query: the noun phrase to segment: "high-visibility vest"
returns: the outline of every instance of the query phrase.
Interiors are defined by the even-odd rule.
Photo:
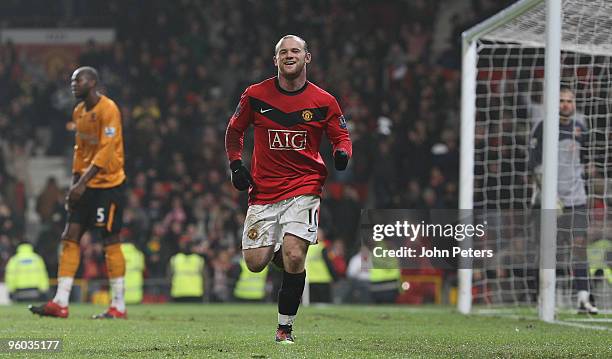
[[[15,292],[16,290],[23,289],[35,288],[42,292],[46,292],[49,288],[49,280],[47,271],[43,260],[39,255],[35,253],[31,244],[23,243],[18,246],[16,254],[10,258],[6,266],[5,281],[9,292]]]
[[[375,283],[379,282],[392,281],[399,281],[401,277],[400,269],[396,268],[392,268],[386,269],[381,268],[377,269],[373,268],[370,271],[370,282]]]
[[[308,278],[308,282],[317,284],[330,283],[333,279],[328,267],[323,257],[323,253],[324,245],[321,243],[317,243],[319,244],[309,246],[305,263],[305,266]]]
[[[587,248],[587,256],[589,264],[590,270],[591,275],[593,276],[597,270],[601,269],[603,272],[604,278],[606,278],[608,282],[612,284],[612,264],[610,264],[606,261],[606,257],[608,252],[612,252],[612,241],[603,239],[592,243]]]
[[[125,260],[125,302],[128,304],[137,304],[142,301],[143,293],[143,274],[145,267],[145,262],[144,255],[131,243],[123,243],[121,247]]]
[[[203,296],[204,292],[203,283],[203,271],[205,263],[204,259],[197,254],[189,254],[179,253],[172,257],[170,261],[172,273],[172,280],[171,295],[173,298],[188,297],[198,297]]]
[[[398,283],[401,278],[401,272],[399,268],[399,264],[397,258],[391,257],[376,257],[378,258],[373,258],[372,265],[373,266],[370,270],[370,282],[373,283],[397,281]],[[382,248],[386,248],[384,242],[381,246]]]
[[[397,258],[389,257],[383,257],[381,258],[377,258],[373,263],[374,268],[370,268],[370,282],[374,283],[390,281],[399,281],[401,278],[401,273],[399,268],[399,264]]]
[[[239,299],[252,300],[262,300],[265,296],[265,287],[268,271],[268,267],[266,267],[260,272],[254,273],[249,270],[243,258],[240,262],[241,270],[240,275],[234,290],[234,296]]]

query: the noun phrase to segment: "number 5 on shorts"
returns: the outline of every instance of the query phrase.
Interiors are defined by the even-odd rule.
[[[98,207],[96,213],[96,221],[97,223],[101,223],[105,222],[105,215],[104,211],[106,209],[103,207]]]

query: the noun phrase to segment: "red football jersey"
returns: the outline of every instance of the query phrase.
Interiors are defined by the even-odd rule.
[[[325,132],[333,146],[333,151],[343,150],[351,157],[352,147],[345,119],[335,98],[324,90],[309,82],[299,90],[292,92],[285,91],[280,86],[276,77],[248,87],[242,95],[239,104],[229,122],[226,133],[225,142],[227,155],[230,162],[241,158],[244,134],[249,125],[254,124],[254,148],[251,164],[251,172],[255,185],[249,189],[249,204],[261,204],[274,203],[284,199],[307,194],[320,195],[328,173],[319,151],[322,134]]]

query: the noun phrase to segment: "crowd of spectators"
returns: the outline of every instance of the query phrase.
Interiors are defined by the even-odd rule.
[[[374,2],[322,0],[299,2],[271,1],[151,1],[144,8],[139,1],[104,1],[105,9],[87,8],[74,1],[73,16],[56,23],[85,27],[95,25],[115,28],[118,39],[108,47],[91,42],[83,49],[77,63],[51,69],[21,56],[13,44],[0,44],[0,140],[3,149],[0,161],[0,279],[4,262],[24,236],[26,199],[30,194],[26,169],[21,168],[31,155],[70,155],[73,134],[65,129],[73,104],[67,81],[76,64],[94,66],[99,70],[104,91],[119,104],[123,117],[128,181],[122,238],[135,243],[146,255],[148,277],[165,277],[169,257],[178,251],[180,242],[191,243],[195,251],[204,254],[215,275],[222,275],[240,252],[241,229],[246,209],[246,194],[235,191],[230,183],[223,139],[227,122],[245,86],[275,75],[272,59],[274,44],[285,33],[295,33],[307,40],[314,60],[308,69],[308,79],[336,96],[348,121],[355,153],[346,173],[330,172],[321,209],[321,226],[336,249],[352,253],[359,251],[358,226],[360,208],[456,208],[458,187],[459,68],[459,38],[455,36],[446,51],[435,57],[431,48],[440,2],[436,1],[378,1]],[[57,247],[64,222],[63,189],[50,179],[36,203],[42,226],[39,238],[30,238],[46,260],[53,278],[57,262]],[[93,237],[83,238],[81,277],[105,278],[102,245]],[[475,5],[491,1],[475,1],[473,19],[482,18],[494,9]],[[321,151],[327,163],[331,162],[330,144],[323,144]],[[253,141],[247,138],[245,159]]]

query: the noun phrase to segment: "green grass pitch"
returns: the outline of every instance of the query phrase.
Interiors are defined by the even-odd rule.
[[[43,318],[32,315],[24,305],[0,306],[0,339],[16,338],[63,338],[63,353],[26,354],[27,357],[103,358],[126,357],[152,357],[311,358],[337,358],[446,357],[465,358],[470,357],[531,358],[536,357],[563,358],[590,357],[597,358],[612,357],[612,325],[607,323],[609,330],[598,330],[543,323],[533,319],[511,318],[491,316],[464,316],[447,307],[365,306],[313,306],[301,308],[294,329],[296,344],[289,346],[275,344],[276,306],[269,304],[254,305],[216,304],[190,305],[161,304],[128,306],[129,320],[93,320],[88,318],[93,314],[103,311],[103,307],[88,305],[71,305],[69,319]],[[0,353],[0,357],[16,355]]]

